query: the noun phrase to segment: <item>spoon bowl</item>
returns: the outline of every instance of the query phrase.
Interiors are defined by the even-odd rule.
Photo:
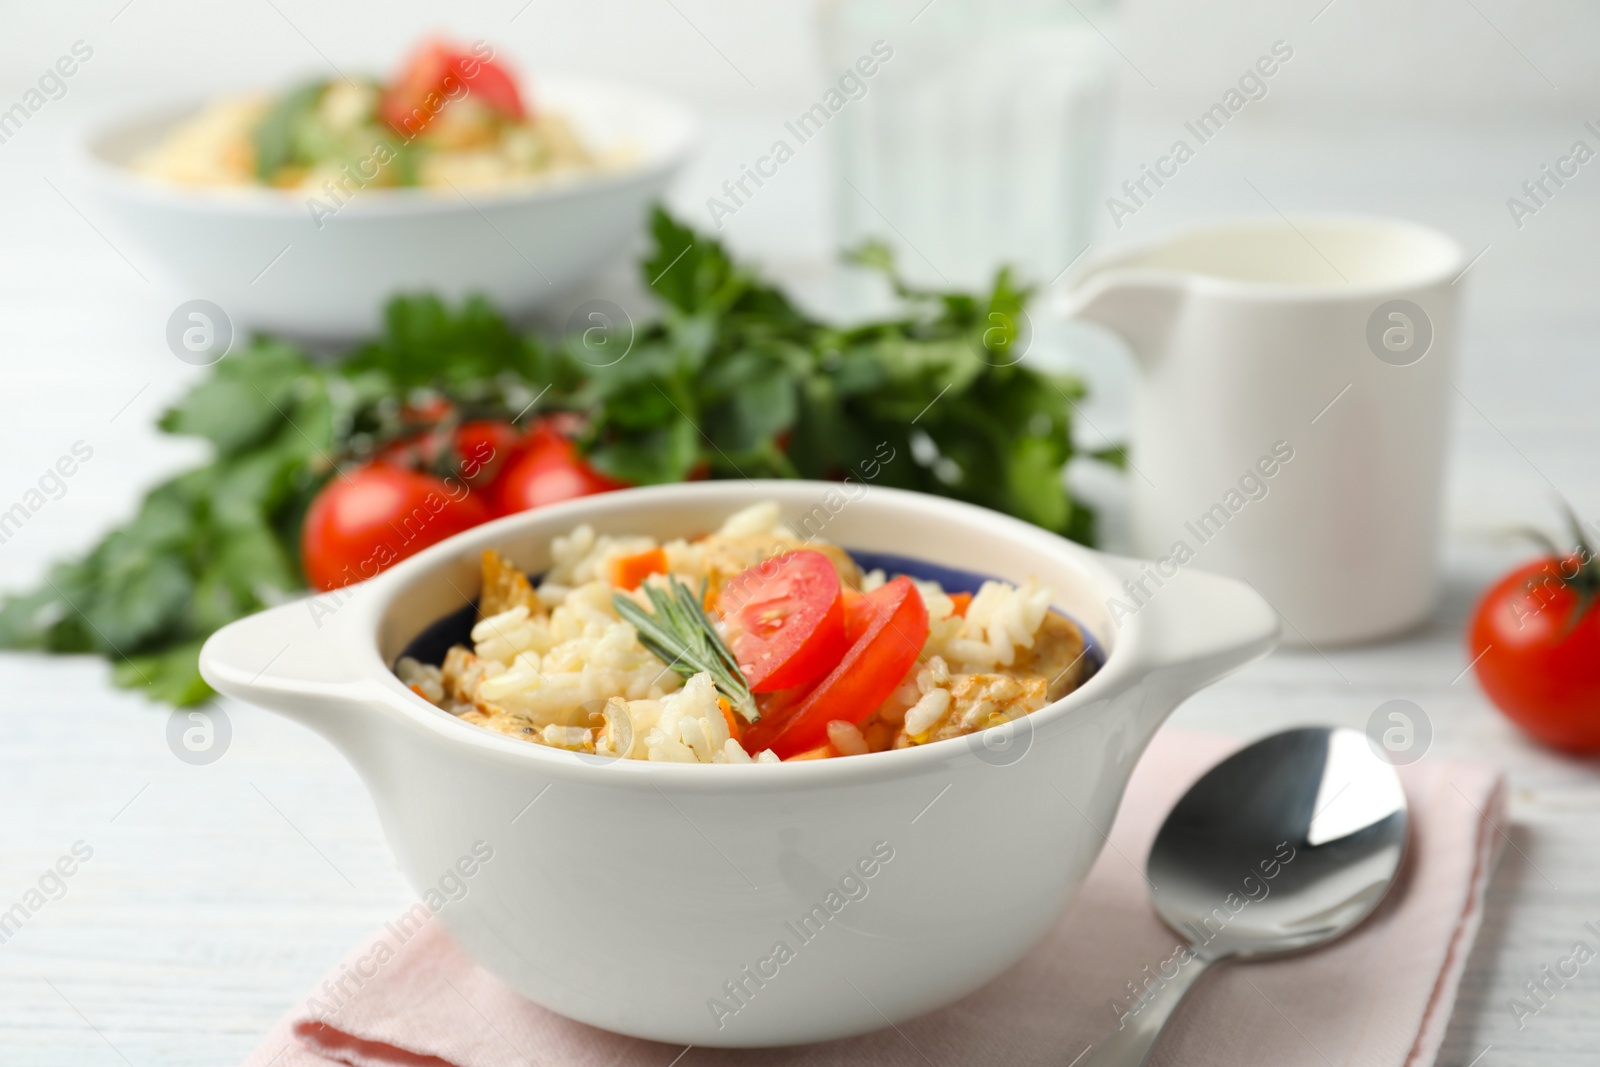
[[[1166,819],[1153,844],[1146,867],[1157,914],[1187,941],[1176,977],[1152,989],[1093,1052],[1085,1067],[1139,1067],[1153,1051],[1165,1022],[1211,963],[1230,958],[1260,958],[1318,947],[1346,933],[1370,915],[1397,879],[1407,848],[1409,817],[1403,789],[1393,766],[1378,757],[1358,730],[1318,727],[1289,730],[1258,741],[1218,764],[1191,787]]]
[[[1261,956],[1301,950],[1337,936],[1363,920],[1384,896],[1400,865],[1407,842],[1407,804],[1394,768],[1374,755],[1363,733],[1348,729],[1305,728],[1272,735],[1226,759],[1197,782],[1170,813],[1156,839],[1147,864],[1156,911],[1167,924],[1213,956]],[[1233,912],[1226,903],[1230,895],[1246,903]]]

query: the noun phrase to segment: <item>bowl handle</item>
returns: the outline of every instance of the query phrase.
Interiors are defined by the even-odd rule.
[[[200,650],[199,665],[203,678],[218,692],[274,711],[301,722],[329,738],[349,756],[370,717],[377,687],[372,679],[372,663],[350,644],[347,627],[324,625],[327,605],[318,598],[305,598],[274,607],[228,624],[210,637]]]
[[[1114,629],[1135,637],[1139,667],[1180,686],[1186,696],[1268,653],[1277,644],[1280,628],[1277,614],[1254,587],[1244,582],[1180,566],[1171,577],[1157,573],[1154,565],[1146,561],[1119,558],[1108,561],[1115,572],[1126,580],[1121,594],[1107,602]]]

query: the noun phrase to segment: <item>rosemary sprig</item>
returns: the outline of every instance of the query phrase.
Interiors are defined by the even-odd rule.
[[[702,672],[710,673],[714,683],[738,713],[748,722],[755,723],[759,717],[750,689],[733,655],[702,608],[703,595],[698,595],[677,577],[668,575],[666,589],[657,583],[645,583],[644,589],[654,611],[647,612],[634,600],[620,593],[613,594],[613,602],[618,614],[636,629],[641,644],[686,679]]]

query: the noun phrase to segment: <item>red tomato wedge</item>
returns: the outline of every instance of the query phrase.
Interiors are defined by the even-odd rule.
[[[400,73],[387,87],[380,104],[381,115],[398,133],[411,136],[421,133],[449,100],[462,98],[463,86],[467,95],[474,96],[490,108],[517,120],[524,118],[525,109],[515,81],[505,69],[491,60],[480,59],[470,52],[454,48],[442,41],[432,40],[424,43],[413,53]]]
[[[756,753],[769,748],[782,759],[822,746],[827,740],[827,724],[835,719],[859,723],[886,701],[914,665],[930,632],[926,608],[911,579],[901,576],[862,598],[870,613],[866,628],[835,667],[789,715],[764,717],[748,729],[742,741],[748,752]]]
[[[385,121],[400,134],[414,136],[424,129],[444,103],[443,82],[451,72],[451,62],[455,53],[442,42],[434,40],[423,43],[407,60],[401,71],[387,87],[380,102],[380,112]]]
[[[489,107],[517,120],[524,118],[526,111],[517,83],[505,67],[491,60],[477,60],[469,55],[458,56],[457,69],[469,87],[470,92]]]
[[[753,693],[763,693],[805,685],[822,677],[840,661],[847,648],[840,582],[835,568],[826,556],[816,551],[800,550],[772,557],[729,580],[721,588],[718,603],[728,629],[730,648]]]
[[[872,608],[865,595],[855,590],[846,588],[841,591],[841,600],[843,605],[847,645],[854,645],[865,632],[874,616]]]

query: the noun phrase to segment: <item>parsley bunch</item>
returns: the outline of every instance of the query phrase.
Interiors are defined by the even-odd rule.
[[[876,483],[959,498],[1023,518],[1086,544],[1094,539],[1093,512],[1070,498],[1060,472],[1074,454],[1073,413],[1085,390],[1077,379],[1048,375],[1022,362],[1029,292],[1002,270],[988,295],[917,290],[898,280],[888,250],[871,244],[851,257],[888,275],[906,310],[897,318],[841,328],[803,313],[784,294],[732,260],[723,247],[657,211],[652,224],[657,249],[643,266],[664,306],[661,318],[641,333],[628,357],[610,367],[593,369],[576,396],[594,415],[587,444],[595,466],[635,484],[677,481],[702,464],[716,477],[836,478],[873,469]],[[1118,463],[1118,452],[1096,457]]]

